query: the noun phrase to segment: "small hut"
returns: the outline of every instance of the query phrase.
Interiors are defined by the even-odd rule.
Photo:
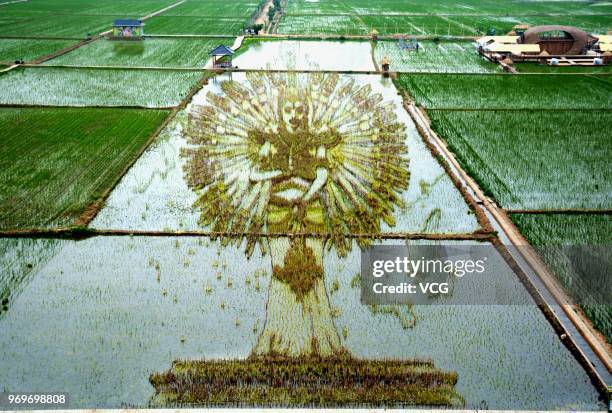
[[[381,61],[381,64],[382,70],[384,74],[388,74],[390,69],[390,61],[388,57],[386,56],[385,55]]]
[[[235,52],[230,48],[226,46],[221,44],[214,49],[209,53],[213,59],[213,68],[232,68],[232,57]]]
[[[378,36],[379,32],[375,29],[374,29],[370,32],[371,40],[375,42],[378,40]]]
[[[544,50],[537,56],[539,56],[539,60],[541,64],[547,64],[548,59],[550,58],[550,54],[545,50]]]
[[[144,38],[144,24],[142,20],[132,19],[118,19],[114,21],[111,39],[130,40],[140,40]]]

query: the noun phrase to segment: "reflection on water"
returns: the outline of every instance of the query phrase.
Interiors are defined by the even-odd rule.
[[[175,358],[245,358],[256,345],[264,327],[266,301],[272,270],[270,256],[262,257],[257,246],[249,260],[244,255],[244,245],[224,248],[206,239],[99,237],[80,242],[62,241],[62,250],[45,264],[39,266],[0,322],[0,381],[3,389],[65,391],[70,393],[75,407],[118,407],[123,403],[144,405],[154,392],[147,379],[150,373],[166,370]],[[478,406],[484,400],[489,408],[512,409],[598,409],[597,394],[583,370],[561,343],[536,306],[415,306],[416,325],[405,329],[397,314],[372,311],[360,303],[359,292],[353,281],[359,270],[359,248],[355,245],[346,258],[339,258],[333,249],[324,255],[322,263],[333,318],[343,344],[357,358],[432,358],[440,369],[457,371],[460,379],[455,388],[467,401],[467,407]],[[517,294],[527,294],[501,258],[490,264],[498,278],[489,285],[460,285],[478,292],[493,292],[499,282],[516,285]]]
[[[17,298],[21,291],[26,288],[33,274],[35,274],[38,268],[42,267],[58,253],[61,248],[61,241],[50,239],[25,239],[15,238],[13,239],[5,239],[0,241],[0,318],[8,312],[13,303]]]
[[[275,40],[273,41],[260,41],[249,44],[247,51],[234,59],[234,65],[241,69],[303,70],[310,70],[323,69],[333,71],[375,71],[371,55],[371,47],[369,42],[348,41],[344,42],[324,41],[313,41]]]

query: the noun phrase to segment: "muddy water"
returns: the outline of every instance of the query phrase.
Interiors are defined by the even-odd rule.
[[[205,238],[121,237],[100,237],[82,241],[57,241],[49,254],[42,251],[40,245],[2,240],[3,252],[0,268],[33,265],[28,279],[0,318],[0,382],[5,390],[34,391],[61,391],[70,393],[73,408],[118,407],[124,404],[144,406],[153,393],[147,379],[152,372],[167,370],[175,358],[244,358],[252,351],[263,326],[271,264],[269,256],[262,257],[257,248],[250,260],[245,258],[243,246],[223,248]],[[334,321],[337,331],[347,331],[342,343],[354,356],[370,358],[431,358],[439,369],[458,371],[459,379],[456,389],[466,400],[467,408],[484,407],[499,409],[598,409],[597,394],[583,370],[561,343],[536,306],[415,306],[416,326],[404,330],[399,318],[390,314],[376,314],[360,303],[360,289],[351,285],[359,269],[359,250],[355,246],[347,258],[339,259],[334,250],[325,253],[323,261],[327,291],[337,282],[339,289],[329,293],[331,304],[337,311]],[[511,288],[528,304],[532,300],[499,255],[489,263],[495,275],[484,285],[471,285],[466,277],[461,287],[476,293],[492,293],[502,285]]]

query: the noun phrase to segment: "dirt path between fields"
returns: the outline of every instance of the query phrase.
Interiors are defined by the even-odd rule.
[[[610,347],[603,338],[594,328],[591,323],[580,310],[569,304],[571,301],[567,296],[556,277],[522,235],[506,213],[484,194],[477,184],[462,168],[444,142],[430,127],[429,123],[422,111],[410,103],[409,110],[418,125],[426,131],[424,138],[432,141],[439,149],[443,153],[444,157],[456,170],[475,196],[479,204],[487,211],[510,242],[506,246],[512,248],[515,258],[517,253],[531,268],[555,301],[546,305],[551,306],[558,305],[607,370],[612,372],[612,360]],[[598,371],[593,367],[593,374],[598,377],[600,382],[605,384]],[[588,360],[582,349],[574,343],[581,356]]]
[[[16,3],[20,3],[30,1],[28,0],[15,0],[11,1],[5,2],[0,3],[0,6],[5,5],[13,4]]]
[[[269,0],[264,6],[261,10],[259,15],[255,20],[254,24],[261,24],[265,25],[268,21],[268,11],[273,5],[273,0]]]

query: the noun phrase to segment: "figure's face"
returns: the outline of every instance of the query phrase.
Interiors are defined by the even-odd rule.
[[[317,167],[328,167],[328,150],[341,143],[341,135],[332,128],[324,127],[315,131],[310,126],[308,108],[299,100],[287,100],[282,106],[282,118],[278,126],[263,133],[254,131],[250,133],[251,141],[256,145],[254,149],[258,155],[258,161],[262,169],[268,171],[281,171],[282,175],[278,181],[290,180],[295,177],[311,183],[315,179]]]

